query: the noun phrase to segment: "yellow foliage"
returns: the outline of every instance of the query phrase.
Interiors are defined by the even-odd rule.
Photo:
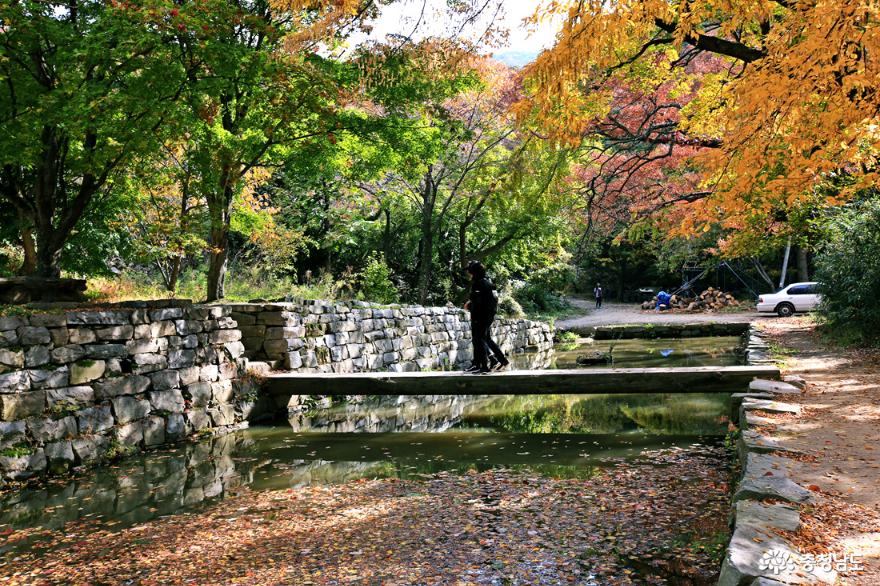
[[[751,224],[754,214],[767,214],[779,206],[793,206],[810,194],[818,179],[831,173],[848,175],[852,180],[843,196],[876,183],[880,146],[880,92],[877,87],[880,76],[880,0],[806,0],[787,2],[767,0],[703,0],[696,2],[661,0],[589,0],[548,2],[537,11],[534,21],[557,13],[566,17],[554,48],[543,52],[526,71],[531,91],[528,101],[516,105],[519,115],[536,116],[551,135],[561,142],[578,141],[599,113],[596,105],[604,100],[594,93],[615,73],[647,60],[646,46],[668,46],[681,56],[703,42],[727,41],[741,52],[736,55],[711,50],[729,62],[729,70],[702,75],[695,97],[681,112],[680,129],[690,134],[718,137],[723,145],[698,155],[693,164],[702,170],[709,197],[685,205],[687,213],[677,215],[677,234],[695,234],[714,222],[731,229]]]

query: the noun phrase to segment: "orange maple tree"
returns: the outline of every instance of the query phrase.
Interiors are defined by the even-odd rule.
[[[718,224],[729,230],[750,228],[786,231],[785,212],[816,196],[816,185],[822,178],[843,177],[845,186],[829,204],[875,184],[880,143],[878,75],[880,1],[874,0],[584,0],[548,2],[538,9],[534,20],[556,15],[565,17],[556,43],[525,70],[531,94],[517,107],[522,118],[536,119],[553,139],[574,144],[604,143],[609,137],[602,129],[621,108],[619,92],[622,86],[646,99],[665,91],[664,103],[676,105],[674,117],[661,107],[641,128],[665,117],[674,124],[659,141],[664,147],[681,143],[691,150],[677,162],[700,175],[689,197],[675,198],[671,234],[692,234]],[[715,64],[711,71],[695,69],[694,64],[709,57]],[[642,141],[642,151],[661,148],[661,144]]]

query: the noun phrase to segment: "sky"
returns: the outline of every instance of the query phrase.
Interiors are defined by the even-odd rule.
[[[437,35],[446,36],[458,33],[459,27],[450,21],[445,11],[446,0],[402,0],[383,7],[381,15],[373,24],[373,31],[368,35],[357,34],[351,41],[354,45],[366,39],[382,40],[389,34],[409,34],[415,29],[414,39]],[[529,30],[521,21],[531,16],[543,0],[502,0],[502,11],[497,20],[499,25],[509,30],[509,37],[504,45],[497,47],[486,47],[487,52],[493,53],[496,58],[512,66],[521,66],[534,59],[541,50],[552,46],[558,23],[541,24],[536,30]],[[494,8],[476,23],[465,28],[459,35],[472,40],[480,36],[494,16]],[[423,18],[419,21],[424,3],[425,8]],[[476,4],[482,4],[481,0],[471,0]]]

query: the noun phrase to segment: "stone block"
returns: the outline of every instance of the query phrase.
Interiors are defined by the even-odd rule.
[[[196,366],[184,368],[178,370],[179,377],[181,385],[187,385],[198,381],[200,367]]]
[[[127,396],[120,396],[112,399],[111,401],[115,418],[118,423],[123,424],[142,419],[150,413],[151,409],[151,405],[149,401]]]
[[[187,385],[185,388],[185,395],[190,401],[193,407],[204,407],[209,404],[212,394],[211,382],[197,382]]]
[[[98,339],[104,341],[119,341],[130,340],[134,334],[134,326],[130,325],[119,325],[96,329],[95,333]]]
[[[178,371],[169,369],[148,374],[148,378],[151,380],[153,389],[158,391],[168,389],[176,388],[180,386],[180,377]]]
[[[69,386],[69,370],[67,366],[62,366],[51,370],[31,370],[27,371],[31,381],[31,385],[33,389],[46,389],[64,387]]]
[[[101,435],[96,435],[92,436],[86,436],[74,439],[71,443],[73,448],[74,454],[78,463],[88,463],[104,459],[109,443],[109,439]]]
[[[233,396],[233,386],[231,380],[222,380],[211,384],[213,402],[218,403],[226,403],[230,402]]]
[[[184,312],[183,308],[175,307],[177,308],[165,308],[153,310],[149,312],[150,319],[155,322],[166,320],[180,319],[184,316]]]
[[[27,425],[31,435],[38,443],[46,443],[76,437],[77,433],[77,422],[75,417],[71,416],[67,416],[57,420],[46,418],[38,417],[28,420]]]
[[[19,421],[5,422],[0,421],[0,449],[26,442],[26,422],[22,420]]]
[[[46,391],[41,390],[37,391],[26,391],[13,394],[9,394],[0,396],[2,400],[2,419],[6,421],[13,421],[42,415],[46,407]]]
[[[137,365],[133,370],[138,374],[144,374],[161,370],[168,368],[168,360],[165,355],[157,354],[136,354],[132,356],[132,361]]]
[[[69,385],[74,386],[93,381],[103,377],[105,370],[105,364],[104,360],[85,360],[71,364],[69,368]]]
[[[0,330],[14,330],[20,327],[28,325],[28,323],[23,317],[15,316],[0,316]]]
[[[87,356],[96,359],[121,358],[127,356],[128,352],[124,344],[110,343],[105,344],[89,345],[85,346]]]
[[[188,426],[194,431],[199,431],[199,430],[211,427],[211,420],[206,410],[204,409],[194,409],[189,411],[185,414]]]
[[[0,367],[8,367],[18,369],[24,368],[24,352],[20,350],[0,349]]]
[[[7,331],[0,330],[0,347],[17,346],[19,341],[18,336],[16,330],[5,330]]]
[[[40,345],[32,346],[25,352],[25,363],[27,367],[37,367],[49,363],[51,356],[48,346]]]
[[[41,344],[49,344],[51,341],[51,336],[48,329],[44,327],[22,326],[17,329],[19,344],[26,346]]]
[[[84,386],[68,387],[51,389],[47,391],[48,406],[50,410],[58,404],[63,404],[75,406],[82,405],[91,405],[94,401],[94,391],[91,386]]]
[[[164,411],[171,413],[181,413],[184,409],[184,399],[181,391],[177,389],[170,389],[172,390],[154,391],[149,393],[149,401],[153,410]]]
[[[174,369],[189,367],[194,365],[195,359],[195,351],[188,349],[180,349],[169,351],[168,356],[168,367]]]
[[[245,347],[243,343],[238,341],[225,344],[225,350],[233,359],[237,359],[243,355],[245,351]]]
[[[0,393],[16,393],[29,390],[31,387],[31,378],[27,371],[19,370],[6,374],[0,374]]]
[[[166,423],[164,418],[157,416],[152,416],[143,421],[143,435],[145,446],[155,446],[165,443],[165,431]]]
[[[50,470],[56,473],[62,472],[74,464],[75,458],[71,441],[59,441],[44,445],[44,451]]]
[[[86,328],[68,328],[68,343],[73,344],[89,344],[96,341],[96,337],[93,330]]]
[[[129,354],[156,353],[160,351],[159,343],[156,339],[148,338],[142,339],[133,339],[126,342],[126,349]]]
[[[54,348],[51,353],[51,357],[54,362],[58,364],[65,364],[77,361],[85,357],[86,351],[82,345],[74,344]]]
[[[212,332],[208,335],[208,339],[211,344],[224,344],[230,342],[235,342],[240,340],[242,336],[242,332],[234,329],[229,329],[227,330],[219,330]]]
[[[46,469],[47,463],[44,450],[40,447],[27,455],[21,456],[0,456],[0,469],[5,477],[14,480],[23,480],[34,476]]]
[[[235,422],[235,412],[232,405],[222,404],[215,408],[209,410],[209,413],[214,425],[219,427],[222,426],[233,425]]]
[[[717,582],[718,586],[746,586],[761,577],[770,577],[785,584],[833,584],[836,579],[835,572],[827,573],[818,570],[810,573],[800,567],[798,553],[791,544],[766,527],[737,523],[722,565],[721,573]],[[776,553],[781,563],[776,571],[767,565],[767,559],[771,552]]]
[[[776,395],[798,395],[802,393],[801,389],[793,385],[786,382],[771,380],[757,379],[749,382],[749,390],[755,392],[770,393]]]
[[[791,480],[788,476],[788,463],[786,459],[767,454],[749,453],[743,463],[743,477],[732,499],[734,503],[747,499],[761,500],[770,499],[799,503],[809,502],[812,498],[812,493]]]
[[[199,333],[203,331],[203,327],[202,322],[194,320],[184,320],[175,320],[175,325],[178,335],[185,336],[191,334]]]
[[[115,435],[118,442],[125,446],[134,446],[139,447],[144,439],[144,422],[139,420],[130,422],[120,426],[115,429]]]
[[[199,380],[204,382],[208,382],[217,381],[219,374],[219,370],[217,365],[207,365],[200,368]]]
[[[183,336],[168,336],[168,347],[172,349],[181,349],[179,348],[192,349],[197,348],[199,344],[198,336],[194,334]]]
[[[114,426],[114,421],[110,406],[104,405],[82,409],[76,413],[79,435],[98,434]]]
[[[94,385],[95,392],[98,399],[103,399],[116,397],[122,395],[134,395],[142,393],[146,391],[150,384],[150,379],[145,376],[132,374],[124,377],[109,379],[99,382]]]
[[[251,326],[240,326],[239,329],[241,332],[243,337],[246,338],[250,337],[261,338],[266,337],[267,327],[264,325],[253,325]],[[283,329],[281,328],[277,328],[278,330]],[[275,328],[269,328],[272,329],[277,329]]]
[[[185,433],[185,417],[181,414],[171,414],[166,418],[165,437],[170,440],[181,438]]]
[[[131,323],[130,312],[124,311],[80,311],[67,314],[67,325],[122,325]]]
[[[169,336],[177,334],[177,329],[174,321],[167,320],[169,321],[161,321],[153,323],[153,337],[155,338]]]

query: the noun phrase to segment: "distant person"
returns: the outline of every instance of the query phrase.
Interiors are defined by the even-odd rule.
[[[600,283],[597,283],[594,289],[594,294],[596,303],[594,308],[598,309],[601,308],[602,304],[603,294],[604,293]]]
[[[498,302],[492,281],[486,276],[486,268],[478,261],[471,261],[467,266],[466,270],[471,277],[471,287],[469,299],[464,306],[471,314],[473,357],[472,366],[466,371],[477,374],[486,374],[494,370],[502,370],[508,366],[509,362],[499,347],[490,337],[490,328],[497,312]]]

